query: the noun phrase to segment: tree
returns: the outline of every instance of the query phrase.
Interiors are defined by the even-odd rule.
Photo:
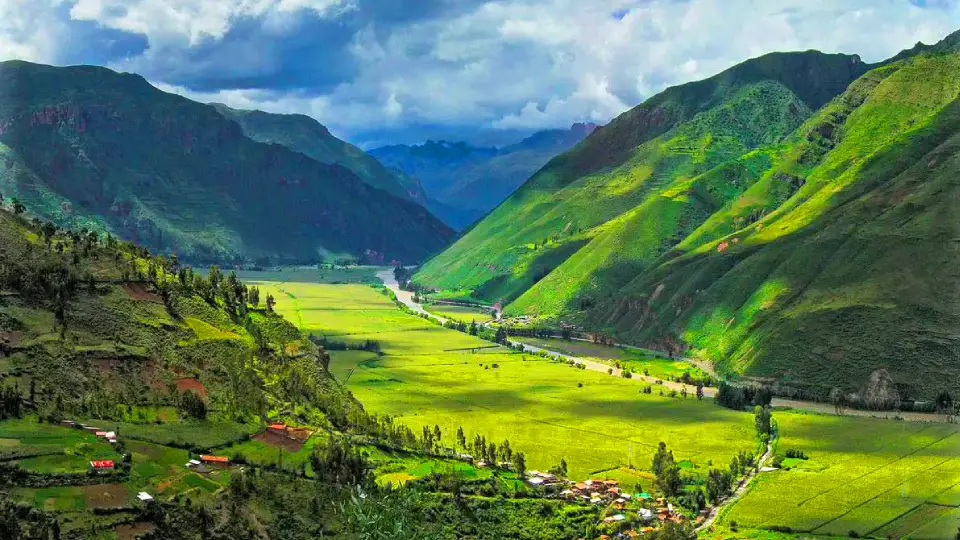
[[[186,390],[181,397],[180,404],[180,410],[184,412],[187,416],[200,420],[206,419],[207,415],[207,408],[205,402],[197,394],[190,390]]]
[[[255,308],[259,306],[260,300],[260,292],[258,286],[252,286],[249,290],[248,295],[249,303]]]
[[[458,427],[457,436],[457,443],[459,448],[466,450],[467,443],[465,435],[462,427]]]
[[[502,325],[497,328],[495,335],[494,342],[501,344],[506,344],[508,335],[506,328]]]
[[[19,215],[25,212],[26,208],[24,204],[17,198],[14,198],[12,201],[13,208],[15,215]]]
[[[755,418],[755,424],[758,436],[764,441],[768,440],[771,434],[771,411],[769,407],[764,407],[757,405],[754,410]]]
[[[275,300],[272,294],[268,294],[266,298],[266,305],[268,312],[274,312]]]
[[[478,333],[478,325],[477,325],[475,320],[474,319],[471,323],[468,331],[469,335],[476,336]]]
[[[698,400],[702,400],[704,396],[704,386],[702,382],[698,382],[696,389],[696,396]]]
[[[657,485],[664,494],[669,497],[676,495],[682,490],[683,486],[678,467],[673,456],[672,451],[668,451],[664,442],[660,442],[658,450],[653,459],[653,464],[652,468],[655,475]]]
[[[829,396],[830,402],[834,405],[836,414],[842,415],[849,403],[846,393],[838,387],[834,387],[831,391]]]
[[[939,414],[952,415],[954,407],[952,396],[947,390],[943,390],[938,395],[935,400],[936,409]]]
[[[515,452],[513,455],[513,465],[518,477],[523,478],[525,477],[526,467],[525,455],[521,452]]]

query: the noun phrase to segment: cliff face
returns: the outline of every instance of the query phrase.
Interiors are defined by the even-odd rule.
[[[0,142],[3,155],[0,186],[7,196],[18,196],[32,213],[63,223],[103,229],[161,251],[171,251],[199,261],[267,257],[308,262],[322,256],[364,256],[369,253],[382,260],[418,260],[443,246],[452,232],[417,204],[367,184],[345,166],[323,163],[280,145],[250,140],[241,127],[209,106],[159,91],[137,76],[91,67],[56,68],[19,62],[0,63]]]

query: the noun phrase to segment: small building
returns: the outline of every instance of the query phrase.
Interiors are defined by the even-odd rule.
[[[538,477],[528,478],[528,482],[532,485],[542,485],[544,482],[543,478]]]
[[[138,499],[142,502],[146,502],[154,499],[153,498],[152,496],[145,492],[139,492],[137,496]]]
[[[615,515],[606,517],[603,521],[606,523],[625,521],[626,517],[624,514],[617,514]]]
[[[227,466],[230,462],[229,458],[224,456],[202,455],[200,457],[201,462],[205,464]]]
[[[113,460],[95,460],[90,462],[91,467],[95,470],[110,470],[114,469],[115,464]]]
[[[267,426],[267,429],[276,433],[285,434],[287,429],[286,425],[282,423],[278,423],[276,424],[271,424]]]
[[[77,423],[71,420],[62,420],[60,423],[61,426],[68,427],[75,427]]]

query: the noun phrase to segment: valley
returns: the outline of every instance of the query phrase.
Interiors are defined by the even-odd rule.
[[[184,6],[161,0],[122,7],[67,1],[59,23],[37,34],[43,42],[61,31],[73,41],[55,47],[21,46],[0,60],[0,540],[833,540],[839,538],[960,539],[960,31],[892,53],[875,43],[860,54],[769,48],[783,38],[790,44],[865,45],[855,31],[838,40],[813,39],[796,27],[811,7],[787,7],[743,24],[772,29],[770,40],[712,46],[701,25],[716,16],[697,2],[646,2],[641,7],[488,3],[269,2]],[[944,14],[960,15],[953,2],[914,2],[901,17],[924,30],[907,33],[897,21],[878,24],[884,43],[944,30]],[[0,44],[28,17],[0,3]],[[879,20],[900,8],[890,2],[843,19]],[[539,45],[535,63],[514,63]]]

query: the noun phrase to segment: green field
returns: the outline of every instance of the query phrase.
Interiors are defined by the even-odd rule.
[[[235,271],[239,279],[245,282],[267,281],[272,282],[348,284],[353,283],[381,283],[375,274],[386,267],[374,266],[331,267],[326,265],[321,269],[315,266],[293,267],[286,267],[264,270],[243,270]],[[201,267],[198,272],[206,276],[208,269]]]
[[[463,426],[469,440],[479,433],[494,441],[509,439],[513,447],[527,453],[530,468],[546,469],[566,459],[573,477],[604,476],[649,484],[645,471],[658,442],[666,441],[680,460],[690,459],[704,471],[710,462],[725,466],[739,450],[756,450],[751,416],[716,407],[712,403],[640,394],[636,383],[551,362],[533,355],[513,353],[503,349],[474,350],[492,345],[488,342],[444,328],[398,310],[388,298],[369,287],[354,285],[339,286],[296,283],[260,284],[262,290],[276,292],[277,311],[302,325],[306,331],[335,338],[379,341],[384,355],[354,351],[331,351],[331,370],[342,380],[349,376],[348,387],[370,412],[393,414],[417,432],[425,425],[440,426],[446,443],[453,446],[455,430]]]
[[[708,376],[704,371],[688,362],[655,356],[634,350],[582,341],[550,338],[522,337],[510,338],[534,346],[568,355],[592,359],[613,365],[618,364],[634,373],[643,374],[665,380],[674,380],[682,377],[686,374],[697,379],[702,379]]]
[[[491,320],[492,318],[489,312],[480,308],[468,306],[441,304],[425,304],[424,308],[429,312],[448,319],[467,322],[475,321],[479,323]]]
[[[762,473],[745,496],[728,510],[719,523],[728,526],[735,521],[741,528],[788,527],[797,532],[811,532],[818,535],[845,536],[853,530],[861,536],[931,538],[954,538],[960,525],[960,429],[956,425],[903,422],[863,418],[839,417],[778,411],[775,415],[780,430],[779,453],[792,448],[806,453],[809,458],[794,469]]]

